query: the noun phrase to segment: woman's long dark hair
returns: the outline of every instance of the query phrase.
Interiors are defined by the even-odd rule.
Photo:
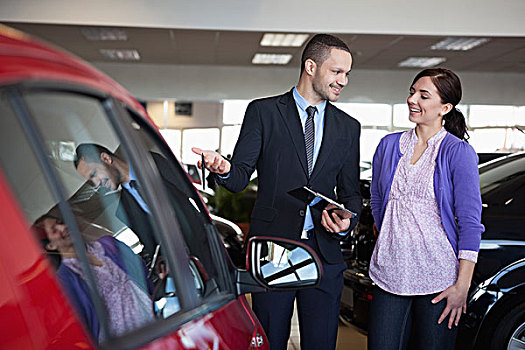
[[[421,77],[430,77],[437,89],[443,104],[450,103],[453,107],[448,113],[443,116],[444,122],[444,128],[450,133],[462,140],[467,141],[469,137],[465,119],[461,111],[456,108],[462,97],[462,89],[460,79],[455,73],[450,70],[442,68],[434,68],[430,69],[426,69],[417,74],[412,83],[412,87]]]

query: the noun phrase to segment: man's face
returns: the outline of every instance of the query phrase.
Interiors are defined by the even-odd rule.
[[[65,252],[69,250],[73,249],[73,242],[68,230],[65,224],[60,221],[53,218],[47,218],[43,220],[42,225],[46,233],[47,237],[50,242],[48,244],[48,248],[52,250],[57,250],[61,252]]]
[[[97,188],[101,187],[105,188],[109,190],[116,190],[120,184],[120,173],[112,163],[107,161],[105,162],[87,162],[83,159],[81,159],[78,164],[77,168],[77,172],[83,177],[91,182],[91,185]]]
[[[348,73],[350,72],[352,63],[352,58],[350,53],[346,51],[338,49],[332,49],[329,57],[321,64],[323,65],[317,67],[312,84],[314,92],[316,93],[321,100],[327,100],[333,102],[338,101],[341,90],[348,84]]]

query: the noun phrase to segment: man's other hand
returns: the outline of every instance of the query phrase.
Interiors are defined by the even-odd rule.
[[[204,154],[204,163],[205,168],[211,172],[216,173],[220,175],[225,175],[229,173],[231,168],[231,165],[229,161],[225,159],[217,152],[209,150],[203,150],[194,146],[191,150],[195,153],[199,155]],[[198,167],[202,170],[202,162],[200,159],[198,162]]]
[[[333,233],[338,233],[348,231],[350,224],[350,218],[343,219],[333,212],[329,213],[330,209],[337,208],[332,204],[328,204],[324,210],[323,210],[321,219],[321,223],[328,232]]]

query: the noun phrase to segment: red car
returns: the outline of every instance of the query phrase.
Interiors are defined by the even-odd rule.
[[[322,274],[317,257],[307,247],[286,240],[255,238],[248,243],[247,271],[236,269],[231,262],[199,195],[140,104],[122,87],[105,75],[80,60],[5,26],[0,26],[0,235],[0,323],[2,348],[15,349],[126,348],[173,349],[269,349],[266,336],[244,297],[244,293],[269,289],[300,288],[317,284]],[[126,165],[140,184],[136,189],[143,200],[142,209],[148,213],[138,217],[123,205],[124,185],[100,186],[80,176],[75,167],[76,146],[88,143],[103,145],[111,155],[110,161]],[[144,254],[144,239],[127,224],[138,219],[146,227],[155,246],[154,254]],[[107,175],[109,180],[118,178],[117,167],[97,169],[117,169]]]

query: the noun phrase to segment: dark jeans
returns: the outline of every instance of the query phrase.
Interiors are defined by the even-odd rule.
[[[439,350],[447,350],[454,349],[457,327],[453,325],[452,330],[448,329],[449,316],[440,324],[436,323],[446,306],[446,298],[437,304],[432,304],[431,300],[440,293],[417,296],[400,296],[389,293],[376,286],[374,289],[370,312],[368,340],[368,350],[394,350],[407,349],[408,344],[412,349]]]

